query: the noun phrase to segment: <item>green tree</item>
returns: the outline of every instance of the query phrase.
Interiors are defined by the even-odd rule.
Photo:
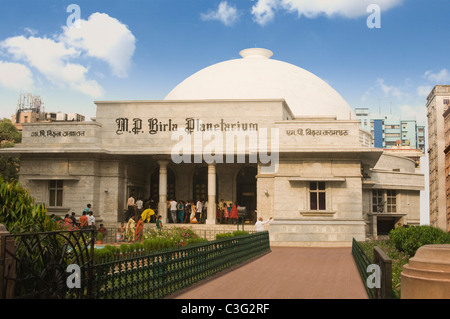
[[[13,147],[17,143],[21,142],[22,135],[15,126],[9,119],[4,118],[4,119],[0,121],[0,148],[4,148]],[[10,181],[18,179],[18,174],[19,166],[20,162],[18,157],[11,156],[7,155],[0,155],[0,175],[6,180]]]

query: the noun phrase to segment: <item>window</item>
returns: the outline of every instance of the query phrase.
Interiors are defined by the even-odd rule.
[[[387,190],[387,212],[390,213],[395,213],[396,211],[397,202],[396,201],[396,195],[397,195],[395,190]]]
[[[326,210],[326,199],[325,182],[311,182],[310,185],[310,210]]]
[[[55,180],[51,180],[53,181],[49,181],[49,206],[62,206],[63,200],[63,181]]]
[[[372,213],[397,213],[397,190],[372,190]]]
[[[383,196],[383,191],[381,190],[372,190],[372,212],[377,213],[381,213],[384,211]]]

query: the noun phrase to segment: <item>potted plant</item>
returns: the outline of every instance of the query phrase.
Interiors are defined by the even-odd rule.
[[[103,242],[103,235],[100,231],[97,235],[97,244],[102,244]]]

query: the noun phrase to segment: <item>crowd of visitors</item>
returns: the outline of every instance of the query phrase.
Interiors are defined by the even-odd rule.
[[[167,219],[169,223],[200,224],[204,224],[207,218],[207,210],[208,202],[203,200],[199,200],[195,202],[191,200],[180,200],[170,199],[167,203]],[[158,204],[151,199],[145,201],[141,198],[135,199],[133,194],[131,194],[127,201],[127,214],[125,222],[128,222],[133,215],[137,221],[138,216],[145,223],[156,223],[159,215],[158,212]],[[238,211],[239,205],[236,203],[226,202],[222,199],[216,206],[216,222],[219,224],[236,224],[238,219]]]

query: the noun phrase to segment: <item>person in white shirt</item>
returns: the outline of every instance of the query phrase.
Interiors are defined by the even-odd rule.
[[[172,222],[175,223],[176,223],[176,218],[177,206],[177,202],[175,200],[171,199],[171,201],[169,203],[170,213],[172,218]]]
[[[259,217],[258,221],[255,224],[256,233],[257,232],[265,231],[264,226],[265,224],[270,222],[273,218],[271,217],[267,220],[265,221],[264,222],[262,217]]]
[[[94,218],[93,213],[94,212],[90,211],[88,217],[88,228],[95,228],[95,216]]]
[[[203,209],[203,202],[199,200],[198,199],[196,206],[196,211],[195,216],[199,224],[200,222],[201,224],[201,216]]]

